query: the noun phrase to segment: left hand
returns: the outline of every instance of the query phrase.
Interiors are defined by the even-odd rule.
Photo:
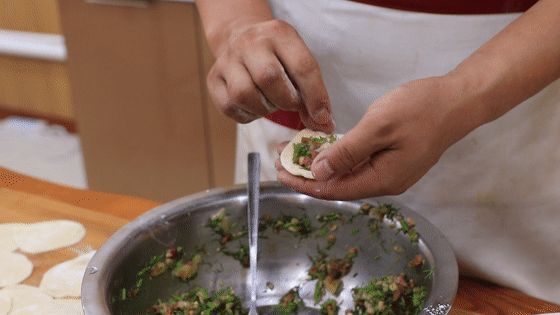
[[[322,199],[348,200],[383,195],[395,195],[403,193],[429,171],[447,148],[484,122],[484,118],[462,87],[459,81],[449,75],[442,77],[435,77],[410,82],[389,92],[373,103],[357,125],[329,149],[320,153],[314,161],[311,168],[316,180],[311,180],[291,175],[277,161],[278,181],[295,190]]]

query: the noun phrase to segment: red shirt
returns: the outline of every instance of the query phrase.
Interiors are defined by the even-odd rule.
[[[433,13],[444,14],[489,14],[519,12],[523,12],[527,10],[539,0],[352,0],[352,1],[384,7],[408,11]],[[306,128],[300,121],[298,112],[289,112],[280,110],[269,115],[265,118],[284,126],[293,129],[300,130]]]
[[[486,14],[499,13],[522,12],[527,10],[539,0],[352,0],[357,2],[402,10],[420,12],[424,12],[444,14]]]

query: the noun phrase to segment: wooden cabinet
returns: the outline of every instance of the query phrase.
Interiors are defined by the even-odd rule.
[[[61,30],[57,4],[57,0],[0,0],[0,29],[4,29],[11,30],[29,32],[43,33],[60,34]]]
[[[212,62],[205,44],[195,7],[193,3],[164,1],[133,1],[104,4],[99,4],[78,0],[58,0],[68,54],[68,65],[76,120],[82,143],[89,186],[93,189],[140,196],[164,201],[215,186],[230,185],[233,181],[235,134],[235,124],[217,113],[208,100],[205,83],[206,74]]]
[[[68,75],[63,60],[55,60],[18,53],[24,46],[24,50],[34,49],[39,46],[44,49],[45,41],[52,43],[51,37],[60,40],[60,50],[64,50],[64,44],[59,35],[61,31],[56,0],[0,0],[0,116],[12,114],[24,114],[58,120],[72,120],[72,108]],[[15,51],[13,45],[18,47]]]

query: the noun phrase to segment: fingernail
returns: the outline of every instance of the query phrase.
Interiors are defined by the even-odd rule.
[[[334,175],[334,171],[329,162],[325,159],[323,159],[312,166],[312,173],[315,178],[316,179],[323,180],[327,180],[333,176]]]
[[[320,124],[328,124],[332,122],[332,120],[330,112],[325,108],[321,108],[321,109],[314,113],[313,118],[314,121]]]

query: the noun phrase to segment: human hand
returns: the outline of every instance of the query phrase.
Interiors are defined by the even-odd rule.
[[[389,92],[373,103],[357,125],[331,147],[318,155],[311,166],[315,181],[290,175],[277,160],[278,179],[284,184],[297,191],[319,198],[345,200],[385,195],[394,195],[401,194],[420,179],[436,163],[447,148],[485,121],[482,116],[473,111],[472,101],[462,91],[459,81],[449,76],[431,78],[410,82]]]
[[[279,20],[272,20],[243,26],[231,32],[229,38],[217,51],[217,59],[207,78],[207,82],[211,98],[220,111],[240,123],[247,123],[279,109],[298,112],[303,123],[309,128],[331,133],[334,128],[329,99],[318,64],[296,30],[287,23]]]

